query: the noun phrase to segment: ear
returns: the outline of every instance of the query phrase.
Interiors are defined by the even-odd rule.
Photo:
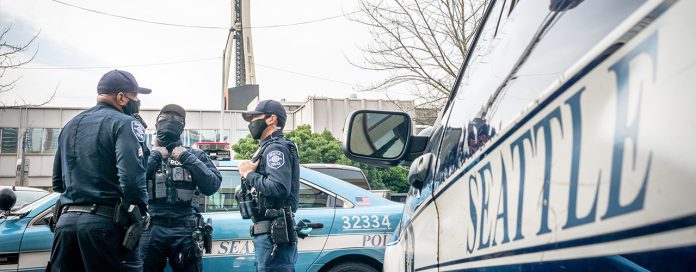
[[[277,123],[277,116],[275,114],[271,114],[271,116],[269,118],[267,122],[267,125],[276,125]]]
[[[115,96],[116,103],[118,104],[118,105],[123,107],[124,106],[128,103],[128,99],[125,94],[126,93],[120,92]]]

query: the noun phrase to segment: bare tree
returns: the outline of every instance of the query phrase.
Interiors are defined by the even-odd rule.
[[[22,43],[12,43],[7,40],[7,34],[13,29],[11,24],[0,31],[0,95],[4,94],[14,89],[21,76],[9,80],[6,75],[7,70],[16,69],[31,62],[36,56],[38,52],[38,47],[30,57],[22,57],[22,53],[27,51],[36,40],[40,32],[27,41]],[[15,101],[13,105],[8,105],[0,100],[0,109],[7,108],[17,108],[41,106],[47,104],[54,98],[58,88],[57,85],[49,98],[37,104],[32,104],[20,96],[19,101]]]
[[[417,97],[417,107],[438,108],[444,105],[468,50],[467,46],[473,37],[475,28],[481,19],[488,0],[361,0],[361,13],[352,19],[369,27],[374,41],[362,48],[364,60],[360,63],[353,60],[348,60],[354,65],[364,69],[376,71],[387,71],[387,77],[362,89],[362,91],[385,91],[390,88],[398,86]]]

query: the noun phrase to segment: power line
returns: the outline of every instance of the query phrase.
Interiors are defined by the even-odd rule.
[[[110,13],[79,6],[58,0],[53,0],[53,1],[64,5],[82,10],[99,14],[112,17],[144,23],[176,27],[194,28],[205,29],[218,29],[229,30],[229,27],[210,26],[194,25],[179,24],[155,21],[142,19],[120,15]],[[339,18],[361,12],[361,10],[357,10],[349,13],[338,15],[317,19],[292,23],[271,25],[259,26],[244,27],[242,28],[255,29],[275,28],[295,26],[320,22],[329,20]]]
[[[180,27],[194,28],[211,29],[229,29],[226,27],[209,26],[191,25],[177,24],[161,22],[147,20],[130,17],[119,15],[109,13],[92,9],[87,8],[71,4],[57,0],[52,0],[55,2],[75,8],[95,13],[108,16],[139,22],[146,23],[169,26]]]
[[[264,67],[273,70],[289,73],[293,74],[307,77],[321,80],[333,82],[350,86],[354,86],[354,84],[352,83],[336,80],[317,76],[293,71],[275,67],[270,66],[257,63],[253,65]]]
[[[284,24],[273,25],[259,26],[243,27],[246,28],[254,29],[269,28],[276,28],[283,27],[294,26],[313,23],[329,20],[343,17],[357,13],[362,12],[362,10],[359,10],[348,13],[319,19],[294,23]]]
[[[206,58],[200,59],[186,60],[167,62],[156,63],[142,64],[120,65],[102,66],[93,66],[71,67],[23,67],[19,67],[16,69],[39,70],[78,70],[101,69],[115,68],[117,67],[121,68],[134,67],[138,67],[159,66],[177,64],[199,62],[214,60],[218,60],[222,57],[214,57],[212,58]]]

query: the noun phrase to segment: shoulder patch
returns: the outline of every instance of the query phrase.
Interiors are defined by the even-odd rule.
[[[145,129],[139,121],[135,120],[133,120],[132,122],[131,120],[131,125],[132,131],[134,135],[139,142],[144,142],[145,138]]]
[[[266,165],[271,168],[276,169],[280,168],[284,163],[285,162],[284,153],[278,150],[273,150],[268,153],[266,159]]]

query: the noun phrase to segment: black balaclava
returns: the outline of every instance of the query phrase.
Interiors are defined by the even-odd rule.
[[[248,126],[249,130],[251,134],[252,138],[259,140],[263,133],[263,132],[268,126],[265,121],[265,117],[264,119],[259,119],[251,121]]]
[[[180,143],[180,137],[183,132],[185,123],[185,110],[179,106],[174,104],[170,104],[163,107],[157,119],[156,128],[156,138],[161,147],[166,147],[171,152],[172,149]],[[162,119],[159,117],[162,115],[167,115],[172,117]]]

